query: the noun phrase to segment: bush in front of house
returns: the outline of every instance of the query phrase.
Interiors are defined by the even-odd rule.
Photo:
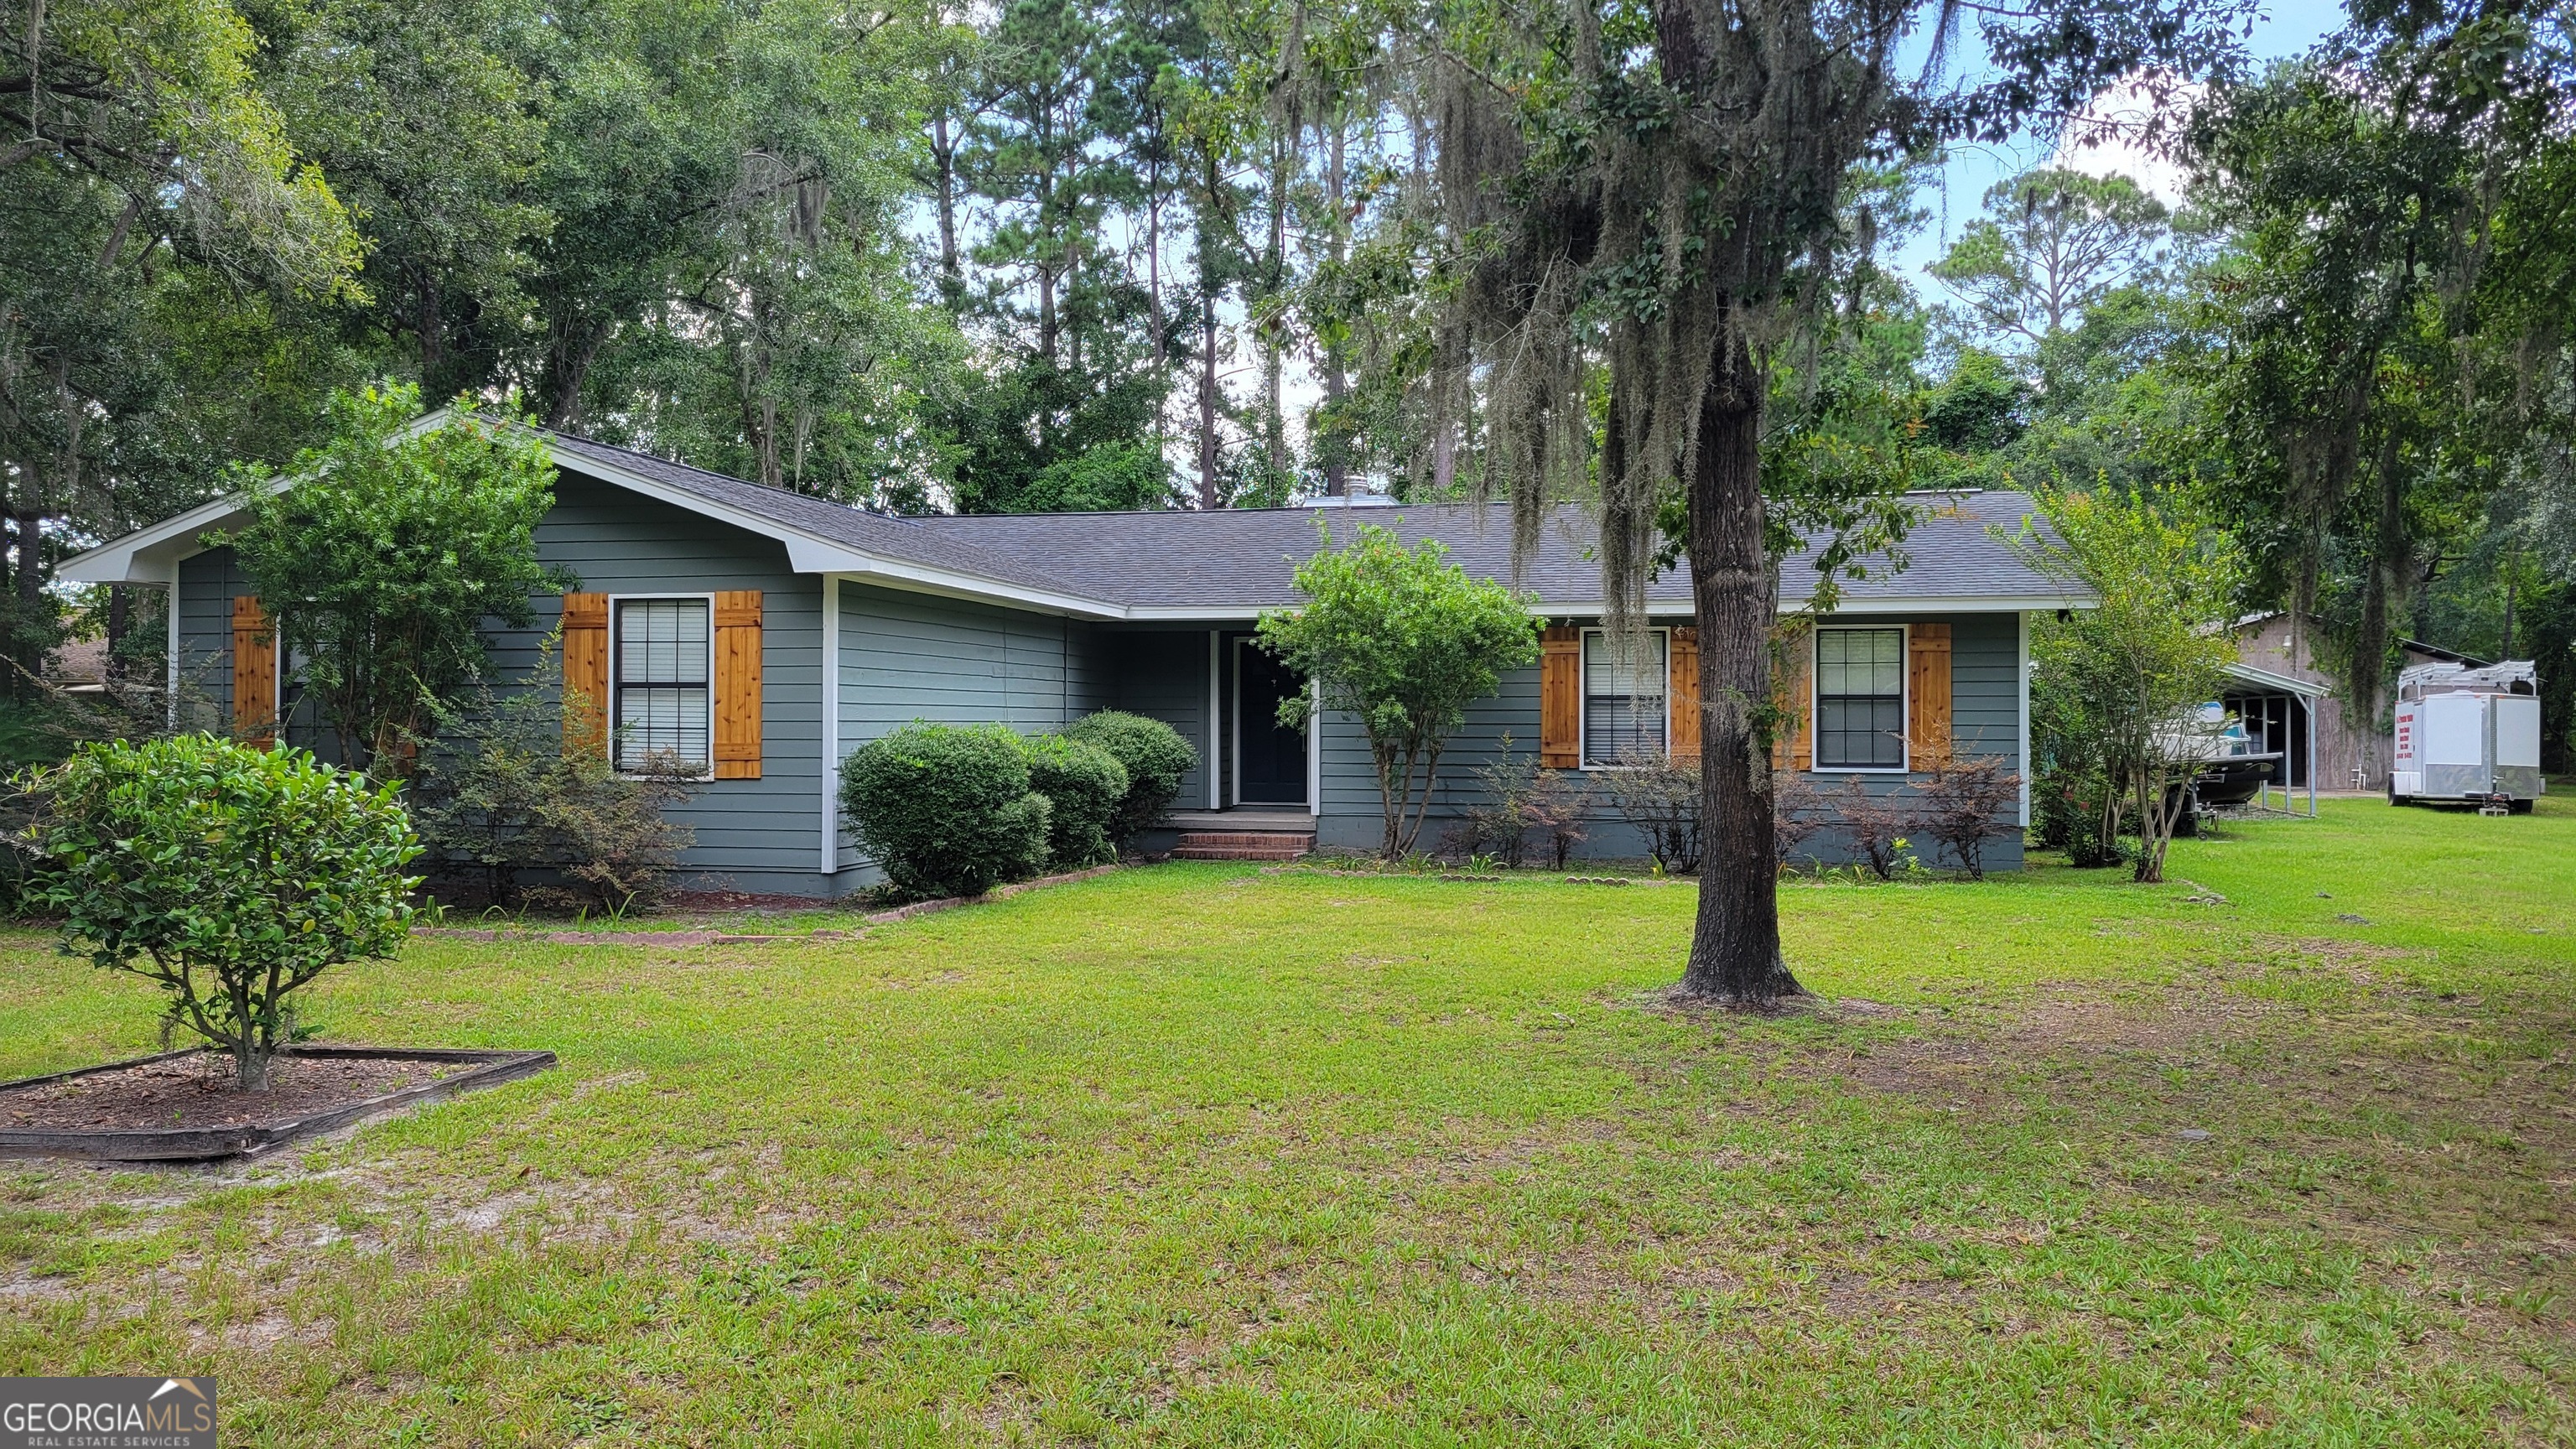
[[[1111,831],[1130,787],[1127,771],[1114,756],[1099,746],[1062,735],[1047,734],[1024,739],[1032,789],[1050,802],[1048,850],[1052,864],[1061,869],[1079,869],[1115,860],[1116,851]]]
[[[996,884],[1036,873],[1048,859],[1051,807],[1047,797],[1033,790],[1028,754],[1021,737],[1002,725],[958,726],[916,722],[855,750],[841,766],[841,800],[862,849],[875,859],[898,891],[917,898],[980,895]]]
[[[290,997],[332,966],[355,959],[392,957],[407,936],[416,881],[404,871],[420,850],[393,785],[377,786],[295,749],[260,750],[203,734],[136,743],[89,743],[31,781],[38,819],[29,837],[46,866],[35,904],[63,917],[63,945],[105,969],[132,971],[163,989],[168,1020],[232,1055],[239,1089],[263,1089],[272,1055],[297,1037]]]
[[[1197,751],[1174,729],[1160,720],[1121,711],[1100,711],[1080,719],[1065,731],[1065,737],[1099,747],[1118,761],[1128,775],[1127,791],[1110,825],[1109,834],[1114,844],[1125,846],[1162,823],[1172,802],[1178,797],[1183,775],[1198,763]]]
[[[459,706],[435,705],[436,735],[422,757],[408,793],[408,804],[427,852],[431,889],[445,898],[476,893],[496,907],[521,904],[595,906],[615,916],[652,904],[664,894],[695,833],[666,814],[691,796],[697,769],[668,757],[648,756],[639,769],[616,771],[603,745],[566,749],[559,635],[545,641],[538,664],[519,688],[504,693],[480,683]]]
[[[1960,754],[1945,744],[1933,751],[1924,775],[1916,781],[1915,831],[1946,849],[1953,863],[1971,879],[1984,879],[1983,851],[1989,842],[2020,829],[2011,820],[2019,805],[2021,778],[1995,756]]]
[[[1700,871],[1704,846],[1702,777],[1696,757],[1676,757],[1659,750],[1641,750],[1620,755],[1616,768],[1602,772],[1603,785],[1616,809],[1644,836],[1657,867],[1670,876],[1696,876]]]

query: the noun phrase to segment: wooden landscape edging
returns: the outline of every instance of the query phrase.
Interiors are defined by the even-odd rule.
[[[289,1057],[392,1060],[474,1064],[470,1070],[304,1116],[263,1123],[194,1128],[85,1130],[0,1127],[0,1157],[58,1156],[121,1162],[187,1162],[262,1155],[296,1139],[320,1134],[396,1109],[530,1076],[558,1064],[553,1051],[524,1050],[302,1046],[278,1055]],[[0,1105],[10,1092],[212,1051],[201,1046],[0,1084]]]

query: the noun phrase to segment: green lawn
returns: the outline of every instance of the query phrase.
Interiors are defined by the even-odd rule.
[[[0,1163],[0,1373],[213,1372],[233,1444],[1851,1444],[2565,1443],[2576,1439],[2576,805],[2503,821],[2329,801],[2326,816],[2178,845],[2168,888],[2052,868],[1982,885],[1783,887],[1792,965],[1836,1006],[1763,1022],[1664,1010],[1694,902],[1686,885],[1478,884],[1186,864],[1138,870],[814,945],[626,948],[435,942],[329,979],[313,1012],[333,1041],[554,1047],[562,1069],[243,1171],[139,1173]],[[0,938],[0,1075],[63,1068],[151,1046],[153,1000],[20,934]]]

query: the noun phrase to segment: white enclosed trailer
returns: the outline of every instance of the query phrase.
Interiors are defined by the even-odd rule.
[[[2503,804],[2516,813],[2528,812],[2545,788],[2540,769],[2541,716],[2534,665],[2526,660],[2483,666],[2443,663],[2416,665],[2401,672],[2394,714],[2394,765],[2388,793],[2392,805],[2420,800]]]

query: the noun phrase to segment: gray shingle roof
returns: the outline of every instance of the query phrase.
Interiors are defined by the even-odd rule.
[[[1145,608],[1281,606],[1295,603],[1293,565],[1320,547],[1319,520],[1331,527],[1334,543],[1346,542],[1363,522],[1392,528],[1409,544],[1425,536],[1438,538],[1470,575],[1509,581],[1555,604],[1595,604],[1602,597],[1592,521],[1578,505],[1559,505],[1543,524],[1538,546],[1514,574],[1508,504],[1494,503],[1395,507],[939,517],[916,520],[927,531],[973,542],[988,551],[1041,561],[1091,595]],[[1892,572],[1885,557],[1870,561],[1870,578],[1842,584],[1845,602],[2053,596],[2063,592],[1988,533],[1989,523],[2012,532],[2031,511],[2025,494],[1988,492],[1928,497],[1929,512],[1904,545],[1906,568]],[[1783,603],[1802,603],[1814,581],[1812,551],[1783,564]],[[1650,604],[1688,604],[1690,592],[1686,570],[1661,574],[1647,589]]]
[[[1591,521],[1577,505],[1557,506],[1542,526],[1539,545],[1515,573],[1507,504],[1435,504],[1404,507],[893,517],[743,481],[570,435],[553,435],[552,445],[567,462],[593,461],[822,540],[890,559],[1008,585],[1071,595],[1114,608],[1230,612],[1294,604],[1293,565],[1322,546],[1318,524],[1329,526],[1334,543],[1347,542],[1363,522],[1393,528],[1408,543],[1435,536],[1473,576],[1495,578],[1537,593],[1543,605],[1593,605],[1601,598]],[[1893,571],[1885,558],[1870,560],[1870,577],[1842,585],[1845,605],[2058,596],[2064,589],[2031,569],[1989,530],[2014,531],[2031,512],[2027,496],[2006,491],[1927,496],[1929,512],[1904,544],[1906,567]],[[1783,605],[1802,603],[1814,581],[1811,552],[1783,565]],[[1647,590],[1651,605],[1688,604],[1688,576],[1678,571],[1659,576]]]
[[[995,582],[1099,598],[1033,561],[992,552],[975,541],[920,528],[916,520],[888,516],[805,495],[761,485],[570,434],[549,433],[547,442],[559,461],[583,460],[616,468],[729,509],[762,517],[790,529],[870,554]]]

